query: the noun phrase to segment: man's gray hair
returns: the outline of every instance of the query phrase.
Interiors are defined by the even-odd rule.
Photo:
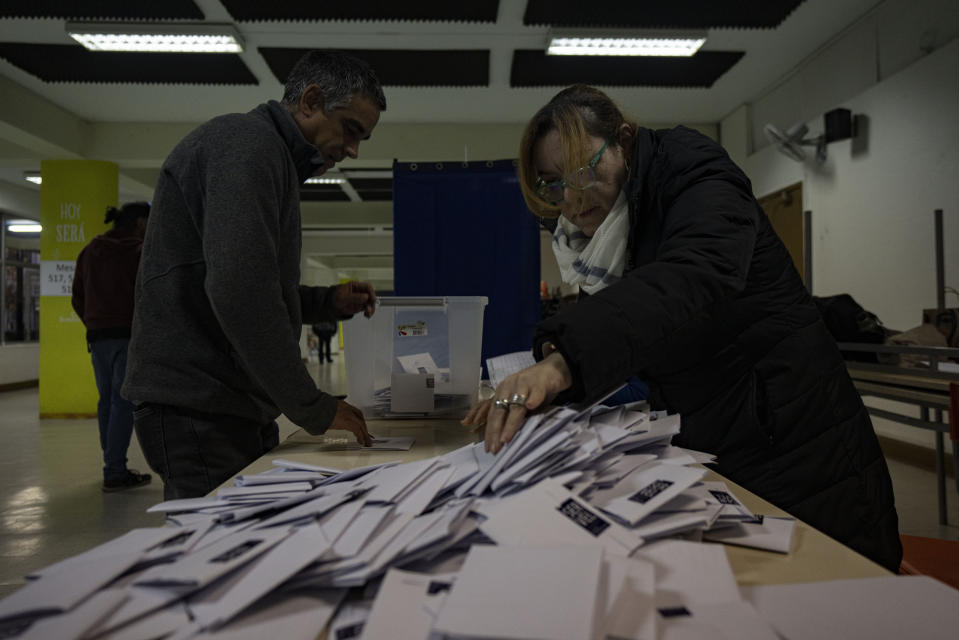
[[[381,111],[386,110],[386,101],[380,82],[369,64],[358,58],[341,52],[322,50],[314,50],[300,58],[289,73],[285,85],[282,103],[289,108],[296,107],[304,91],[312,84],[319,85],[325,99],[324,112],[328,113],[334,110],[349,105],[354,94],[358,93],[365,96],[375,103]]]

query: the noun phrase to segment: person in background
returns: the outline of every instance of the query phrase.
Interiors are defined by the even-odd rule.
[[[362,310],[369,317],[376,307],[372,285],[356,282],[330,287],[308,287],[299,285],[301,252],[300,187],[309,177],[321,175],[345,158],[357,158],[361,142],[369,138],[387,104],[376,74],[364,61],[339,52],[311,51],[295,63],[286,81],[282,102],[270,101],[247,113],[222,115],[198,127],[177,144],[163,165],[157,185],[138,279],[128,375],[122,393],[137,405],[134,426],[148,462],[163,480],[166,499],[204,496],[279,443],[276,419],[281,412],[312,435],[336,428],[352,432],[359,443],[369,446],[372,442],[360,410],[317,388],[301,357],[299,344],[303,324],[349,318]]]
[[[337,327],[336,323],[327,321],[316,323],[311,327],[318,340],[318,354],[320,363],[327,362],[332,364],[332,339],[337,331]]]
[[[654,131],[637,126],[600,90],[579,84],[562,91],[536,113],[526,127],[520,148],[519,181],[528,208],[543,218],[556,221],[553,243],[565,281],[577,283],[589,295],[540,323],[533,338],[537,364],[503,380],[492,399],[474,407],[463,423],[485,426],[486,449],[495,453],[514,437],[528,413],[550,402],[595,401],[634,375],[648,384],[651,408],[680,414],[683,424],[673,444],[717,455],[716,471],[894,572],[902,557],[891,479],[867,412],[848,375],[836,345],[784,247],[753,196],[750,181],[716,142],[686,127]]]
[[[72,306],[86,327],[86,336],[99,396],[97,411],[100,441],[104,459],[102,491],[113,492],[149,484],[152,476],[127,468],[127,453],[133,429],[133,405],[120,394],[125,375],[133,314],[135,282],[150,205],[145,202],[130,202],[120,208],[108,207],[104,223],[113,223],[112,229],[94,238],[79,254],[73,281]]]

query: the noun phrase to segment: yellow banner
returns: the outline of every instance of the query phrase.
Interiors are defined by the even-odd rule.
[[[85,339],[85,327],[72,309],[70,297],[74,265],[78,255],[90,240],[107,230],[108,226],[103,221],[107,207],[118,205],[118,166],[111,162],[87,160],[46,160],[41,163],[42,186],[41,191],[41,285],[40,316],[39,407],[40,418],[69,417],[95,417],[98,395],[95,385],[92,366]]]

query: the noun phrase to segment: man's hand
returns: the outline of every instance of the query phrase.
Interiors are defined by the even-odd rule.
[[[556,350],[542,361],[504,379],[496,389],[495,398],[481,402],[473,407],[461,424],[472,427],[477,431],[485,425],[485,450],[495,454],[507,443],[511,441],[525,421],[527,413],[549,403],[558,394],[572,385],[572,375],[561,353]]]
[[[333,295],[333,307],[339,317],[351,316],[363,310],[366,317],[371,317],[375,310],[376,297],[373,286],[369,283],[352,281],[344,284],[336,285]]]
[[[337,410],[332,423],[329,428],[349,431],[353,433],[356,438],[357,442],[363,446],[371,446],[373,442],[372,436],[368,432],[362,412],[357,408],[349,404],[342,400],[338,400]]]

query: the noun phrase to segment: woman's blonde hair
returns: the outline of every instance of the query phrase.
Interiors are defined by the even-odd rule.
[[[590,158],[589,137],[598,137],[608,141],[611,146],[619,145],[621,125],[625,123],[637,130],[636,124],[626,118],[618,107],[603,91],[587,85],[579,84],[568,87],[555,96],[533,116],[525,128],[520,144],[518,169],[520,186],[526,204],[535,215],[545,218],[555,218],[559,216],[559,206],[548,202],[538,195],[536,186],[539,178],[534,165],[533,150],[538,141],[550,131],[555,130],[559,133],[563,150],[563,164],[566,174],[587,164]],[[581,208],[585,195],[583,191],[579,204]]]

